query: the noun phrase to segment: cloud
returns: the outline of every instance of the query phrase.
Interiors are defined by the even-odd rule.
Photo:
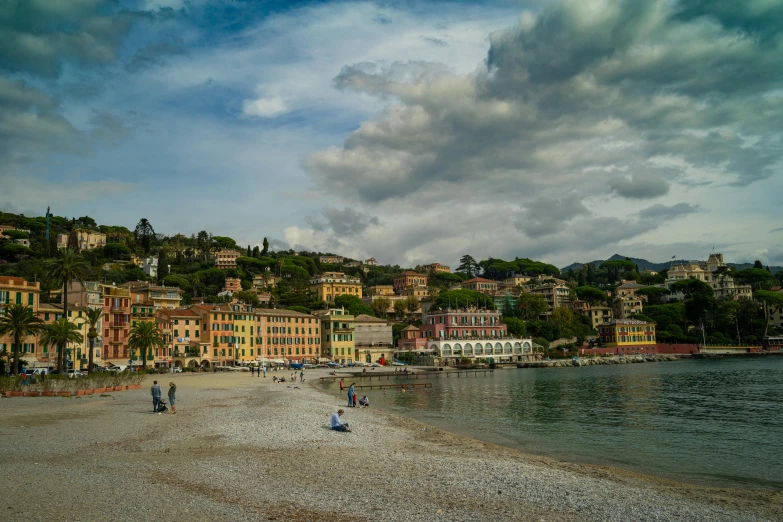
[[[574,218],[581,215],[586,215],[590,213],[579,196],[572,194],[559,199],[541,199],[530,202],[517,220],[516,227],[531,238],[535,238],[551,234],[561,230]]]
[[[642,210],[638,213],[639,219],[649,219],[653,220],[670,219],[694,213],[698,211],[699,209],[697,205],[686,203],[680,203],[675,205],[669,206],[657,204]]]
[[[783,231],[783,227],[779,227],[774,229],[773,229],[768,232],[770,233],[774,233]]]
[[[350,208],[345,208],[341,210],[329,205],[325,205],[322,210],[322,216],[327,220],[324,222],[308,215],[305,220],[312,228],[315,232],[323,232],[329,230],[338,237],[352,237],[363,232],[370,226],[377,226],[381,223],[378,218]]]
[[[640,179],[632,177],[620,177],[610,179],[608,183],[611,189],[620,196],[631,199],[650,199],[665,195],[669,192],[669,187],[666,181],[658,178],[644,178]]]
[[[267,118],[277,116],[287,112],[288,108],[285,102],[281,97],[276,96],[269,98],[260,98],[253,100],[246,100],[243,102],[242,117],[254,117]]]

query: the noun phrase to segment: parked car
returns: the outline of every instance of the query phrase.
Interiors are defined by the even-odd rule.
[[[180,367],[176,367],[175,365],[172,370],[173,373],[180,373],[182,372],[182,368]]]
[[[314,369],[315,367],[316,366],[310,363],[305,363],[301,366],[306,369]]]
[[[329,361],[331,362],[326,362],[326,366],[332,368],[342,368],[342,365],[338,363]]]
[[[70,378],[79,378],[84,376],[80,370],[79,370],[70,369],[66,371],[66,375]]]

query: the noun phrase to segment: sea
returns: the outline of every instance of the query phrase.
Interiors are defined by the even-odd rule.
[[[449,431],[563,461],[606,465],[694,484],[722,487],[783,490],[783,356],[744,358],[688,359],[672,362],[541,369],[499,369],[488,375],[431,378],[427,380],[373,380],[371,384],[419,382],[433,383],[431,388],[409,387],[404,394],[397,389],[357,391],[358,395],[368,394],[372,407],[378,407]]]

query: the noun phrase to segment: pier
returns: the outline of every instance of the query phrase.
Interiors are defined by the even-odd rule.
[[[454,375],[457,378],[482,375],[483,376],[494,376],[494,370],[488,369],[481,369],[479,370],[427,371],[429,370],[411,372],[401,372],[365,373],[351,373],[347,375],[325,376],[320,379],[366,379],[371,380],[375,378],[378,380],[386,380],[402,378],[413,379],[449,378]]]
[[[407,384],[394,384],[360,385],[355,385],[354,388],[357,389],[374,389],[397,388],[401,388],[424,387],[422,388],[432,387],[432,383],[409,383]]]

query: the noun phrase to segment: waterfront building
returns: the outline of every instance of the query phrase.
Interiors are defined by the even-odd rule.
[[[473,308],[461,309],[430,310],[423,314],[421,328],[411,327],[404,329],[397,346],[397,353],[410,352],[439,358],[453,363],[459,359],[466,358],[482,360],[491,359],[497,361],[530,361],[535,359],[532,340],[510,336],[499,311]]]
[[[214,258],[216,267],[221,269],[225,269],[236,268],[237,264],[236,260],[241,256],[240,252],[232,249],[222,249],[216,253]]]
[[[202,322],[201,314],[194,307],[181,309],[161,309],[156,312],[156,319],[162,334],[164,344],[163,348],[155,348],[153,364],[159,367],[189,367],[193,369],[200,367],[207,368],[211,367],[212,355],[209,345],[209,333]]]
[[[309,289],[313,293],[321,300],[327,303],[333,303],[336,298],[341,295],[351,295],[362,298],[362,284],[359,278],[347,275],[341,272],[325,272],[310,279]]]
[[[498,291],[498,282],[480,277],[476,277],[460,283],[462,288],[479,292],[486,294],[491,294]]]
[[[23,304],[29,306],[32,310],[34,314],[38,315],[40,296],[40,282],[30,282],[21,277],[0,276],[0,316],[5,315],[5,308],[15,304]],[[30,353],[29,357],[35,357],[36,349],[38,338],[32,335],[20,339],[20,345],[19,349],[20,357]],[[14,337],[10,335],[0,336],[0,350],[5,349],[7,354],[13,354]]]
[[[112,285],[100,285],[103,302],[103,318],[102,322],[103,338],[103,359],[115,364],[128,364],[130,353],[128,349],[128,344],[131,316],[131,296],[130,289],[126,287],[119,287]]]
[[[364,314],[360,314],[354,318],[354,331],[355,357],[356,361],[361,361],[369,363],[376,362],[382,358],[389,358],[393,351],[393,333],[392,326],[388,321]]]
[[[348,314],[342,309],[327,309],[329,310],[315,311],[312,313],[320,318],[321,323],[322,337],[321,347],[323,356],[331,359],[342,364],[349,364],[355,361],[354,316]]]
[[[618,353],[632,353],[642,348],[647,349],[651,347],[654,349],[656,344],[655,329],[655,324],[651,322],[627,319],[618,319],[611,323],[599,326],[599,333],[603,346],[607,348],[618,348]]]
[[[201,340],[210,343],[209,347],[212,364],[222,365],[232,365],[236,362],[234,324],[234,312],[229,304],[212,305],[202,304],[191,307],[192,310],[199,314],[203,333],[206,325],[206,339]]]
[[[402,295],[404,289],[410,286],[415,286],[419,285],[424,286],[428,286],[428,275],[408,270],[398,275],[393,278],[393,286],[397,295]]]
[[[67,234],[58,234],[56,240],[58,249],[63,249],[67,247],[70,239],[75,243],[79,251],[91,250],[104,247],[107,243],[106,238],[106,234],[88,230],[75,230]]]
[[[441,265],[440,263],[435,262],[430,264],[424,265],[422,267],[423,270],[429,273],[450,273],[450,267],[445,265]]]
[[[321,318],[311,314],[306,314],[290,310],[266,309],[255,309],[253,313],[256,321],[255,340],[255,353],[256,360],[264,361],[268,360],[281,362],[288,361],[294,362],[315,361],[322,357]],[[250,346],[251,354],[254,347]]]

